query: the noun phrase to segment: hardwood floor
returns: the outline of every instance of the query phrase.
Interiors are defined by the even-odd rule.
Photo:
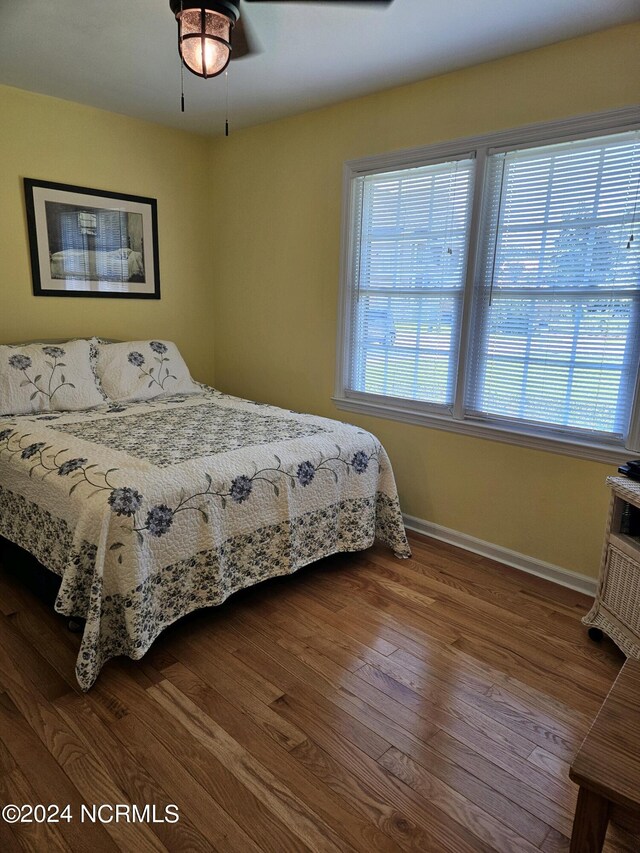
[[[577,793],[567,769],[624,659],[611,643],[592,644],[579,620],[590,604],[584,596],[435,541],[412,534],[413,559],[399,562],[381,545],[361,554],[333,557],[296,574],[241,593],[221,607],[198,612],[168,629],[140,663],[120,659],[107,664],[94,688],[83,696],[75,683],[74,664],[79,638],[66,630],[65,621],[0,567],[0,802],[70,805],[74,821],[55,824],[0,824],[0,846],[3,851],[218,851],[243,853],[301,851],[434,851],[438,853],[567,851]],[[80,804],[155,804],[158,817],[174,802],[180,814],[179,823],[79,822]],[[610,826],[605,851],[639,851],[640,840]]]

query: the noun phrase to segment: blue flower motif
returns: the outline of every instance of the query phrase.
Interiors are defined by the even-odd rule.
[[[297,474],[296,474],[298,482],[304,487],[310,484],[313,480],[315,476],[315,468],[310,461],[305,461],[300,464],[297,469]]]
[[[108,502],[113,512],[118,515],[132,517],[139,508],[142,502],[142,495],[136,490],[130,487],[121,487],[113,490],[108,498]]]
[[[75,458],[65,462],[59,466],[58,473],[59,476],[66,476],[73,472],[78,470],[86,464],[88,460],[85,458]]]
[[[5,429],[1,431],[0,432],[0,441],[3,441],[7,439],[13,434],[14,430],[12,429]]]
[[[159,341],[151,341],[149,345],[152,350],[158,354],[162,354],[166,353],[168,349],[166,345]]]
[[[128,362],[134,366],[141,367],[145,362],[144,356],[139,352],[133,351],[128,354]]]
[[[23,450],[21,454],[21,458],[26,460],[31,458],[37,453],[45,446],[45,442],[37,442],[39,443],[34,443],[28,446]]]
[[[252,490],[252,481],[244,475],[242,475],[235,478],[232,482],[230,490],[230,496],[234,502],[241,503],[248,499]]]
[[[364,451],[357,451],[353,456],[351,461],[351,465],[353,469],[359,474],[363,473],[367,470],[369,462],[369,458]]]
[[[55,359],[63,357],[65,354],[65,350],[57,346],[46,346],[42,348],[43,352],[50,357]]]
[[[148,512],[145,525],[151,535],[159,537],[165,534],[172,525],[174,517],[174,510],[163,504],[154,507]]]
[[[32,362],[31,358],[27,356],[20,354],[13,354],[8,358],[9,365],[19,370],[26,370],[31,366]]]

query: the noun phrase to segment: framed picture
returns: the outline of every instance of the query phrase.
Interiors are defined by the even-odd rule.
[[[155,199],[25,178],[24,185],[34,294],[40,296],[74,296],[160,299],[157,221],[157,203]]]

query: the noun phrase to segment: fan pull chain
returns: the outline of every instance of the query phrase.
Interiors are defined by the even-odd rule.
[[[180,63],[181,85],[181,112],[184,113],[185,111],[184,80],[184,58],[180,50]],[[181,14],[183,11],[183,4],[181,1]]]
[[[229,79],[228,70],[225,70],[226,94],[225,117],[225,137],[229,137]]]

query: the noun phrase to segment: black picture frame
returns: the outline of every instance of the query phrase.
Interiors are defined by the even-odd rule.
[[[24,178],[24,189],[34,296],[63,296],[142,299],[160,299],[157,199],[28,178]]]

